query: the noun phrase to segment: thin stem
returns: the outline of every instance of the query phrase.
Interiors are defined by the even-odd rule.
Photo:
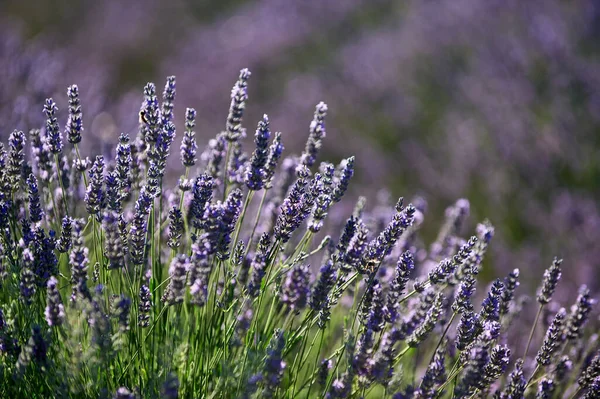
[[[530,332],[529,337],[525,351],[522,359],[526,359],[535,330],[542,311],[544,306],[544,304],[540,304],[536,316],[535,321],[532,327]]]

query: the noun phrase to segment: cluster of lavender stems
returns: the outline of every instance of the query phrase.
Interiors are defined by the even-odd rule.
[[[600,356],[594,300],[588,287],[582,285],[572,306],[561,307],[554,299],[562,274],[562,260],[556,258],[544,273],[537,295],[537,311],[530,326],[522,324],[525,296],[521,293],[519,268],[491,283],[487,289],[476,286],[495,229],[485,220],[470,234],[462,236],[470,206],[464,198],[449,207],[436,241],[426,247],[419,233],[425,221],[425,200],[367,203],[362,196],[348,215],[335,204],[352,201],[347,194],[354,174],[354,156],[337,163],[317,162],[326,134],[327,104],[319,103],[309,126],[306,146],[300,156],[284,154],[285,133],[275,132],[266,114],[256,124],[253,149],[244,150],[245,112],[251,94],[250,71],[243,68],[233,88],[224,131],[207,143],[196,143],[196,110],[187,107],[179,152],[172,149],[177,133],[175,76],[168,77],[162,96],[153,82],[144,87],[137,132],[122,133],[114,152],[84,157],[77,145],[86,139],[85,105],[79,99],[79,86],[69,86],[64,115],[53,98],[40,106],[47,123],[28,132],[14,131],[0,151],[0,393],[4,397],[81,397],[124,398],[158,397],[281,398],[598,398],[600,382]],[[172,151],[179,155],[181,178],[174,185],[166,171]]]

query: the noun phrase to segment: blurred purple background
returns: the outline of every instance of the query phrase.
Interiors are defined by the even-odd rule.
[[[497,228],[487,278],[503,275],[518,266],[531,290],[555,255],[564,257],[566,288],[585,283],[598,290],[600,219],[600,5],[595,1],[489,0],[405,1],[363,0],[321,1],[314,0],[214,1],[171,0],[43,1],[0,2],[0,138],[5,142],[11,130],[41,126],[43,98],[54,96],[66,121],[66,86],[78,83],[81,92],[88,154],[109,150],[120,132],[136,132],[143,85],[152,80],[161,88],[167,75],[177,75],[176,118],[181,128],[185,106],[198,109],[199,146],[224,128],[230,90],[240,68],[247,67],[253,72],[249,89],[250,101],[245,124],[250,133],[263,113],[269,113],[272,129],[282,131],[287,152],[301,152],[315,104],[321,100],[329,103],[328,135],[324,143],[324,156],[336,161],[353,153],[358,157],[354,193],[372,198],[384,186],[395,196],[424,196],[429,205],[423,234],[432,239],[442,222],[444,208],[462,196],[471,199],[471,217],[466,234],[471,234],[476,222],[488,217]]]

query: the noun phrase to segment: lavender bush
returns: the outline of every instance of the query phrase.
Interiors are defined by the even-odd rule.
[[[15,130],[0,150],[0,368],[2,397],[186,398],[190,397],[455,398],[598,398],[600,381],[600,354],[591,291],[582,285],[576,302],[568,309],[552,301],[562,273],[562,261],[555,258],[544,274],[538,291],[535,323],[523,332],[513,320],[526,308],[534,308],[519,291],[519,269],[492,283],[479,300],[474,292],[495,229],[483,220],[469,237],[460,237],[460,229],[469,214],[469,201],[461,199],[449,207],[437,238],[427,246],[420,235],[426,208],[423,199],[399,200],[387,207],[368,207],[362,196],[340,224],[328,216],[352,183],[355,161],[351,156],[338,163],[319,162],[322,141],[326,138],[327,104],[317,103],[304,149],[298,157],[284,153],[285,134],[277,133],[266,114],[257,123],[252,150],[245,152],[242,139],[249,134],[245,117],[251,73],[243,68],[232,90],[224,131],[206,143],[196,142],[196,110],[187,108],[180,148],[174,148],[177,124],[173,112],[176,95],[176,77],[168,77],[162,94],[153,82],[145,85],[136,136],[121,135],[112,157],[84,157],[78,146],[86,140],[85,103],[78,100],[78,86],[69,86],[65,105],[48,99],[39,106],[47,123],[27,134]],[[179,153],[181,179],[171,188],[166,177],[172,153]],[[515,333],[528,341],[514,341]]]

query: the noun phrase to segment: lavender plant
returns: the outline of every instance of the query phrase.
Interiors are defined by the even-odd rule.
[[[271,124],[266,114],[259,122],[250,156],[244,149],[244,113],[250,97],[249,70],[243,69],[234,87],[224,128],[197,158],[195,110],[187,108],[180,154],[182,177],[172,188],[166,170],[175,136],[176,77],[169,76],[160,102],[153,82],[145,85],[138,131],[121,135],[113,154],[94,154],[93,165],[81,156],[77,145],[86,139],[78,86],[69,86],[64,143],[58,121],[62,116],[54,100],[45,101],[46,129],[31,131],[29,144],[24,134],[15,130],[8,142],[9,151],[0,152],[0,222],[0,393],[2,397],[225,398],[452,398],[554,398],[597,397],[600,378],[597,321],[592,318],[595,301],[584,285],[569,312],[551,300],[562,273],[557,259],[545,273],[537,297],[539,306],[523,356],[515,357],[523,348],[508,335],[521,305],[515,300],[519,285],[519,269],[492,283],[480,306],[476,306],[476,284],[494,228],[486,221],[467,237],[459,235],[469,210],[469,201],[461,199],[446,212],[447,218],[432,246],[424,246],[419,233],[426,206],[419,200],[369,208],[360,197],[353,212],[339,217],[354,171],[354,156],[340,162],[316,164],[326,131],[327,104],[318,103],[302,155],[283,158],[284,133],[271,134]],[[536,336],[539,320],[548,328],[544,337]],[[528,354],[530,345],[541,345],[535,356]],[[555,314],[548,325],[544,311]],[[25,158],[27,144],[32,158]]]

